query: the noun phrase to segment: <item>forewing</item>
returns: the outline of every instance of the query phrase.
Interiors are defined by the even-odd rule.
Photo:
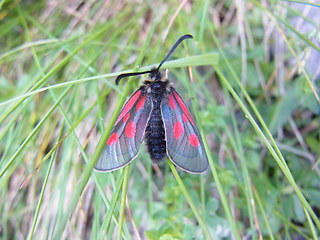
[[[208,167],[208,162],[201,137],[198,129],[189,111],[179,94],[172,88],[171,89],[162,101],[161,105],[162,117],[164,124],[166,140],[167,153],[170,159],[175,165],[188,172],[195,173],[200,173],[205,171]]]
[[[130,98],[123,107],[107,141],[106,145],[100,158],[96,164],[95,169],[99,171],[112,171],[120,168],[126,165],[132,161],[138,153],[139,149],[144,137],[146,127],[152,108],[152,104],[151,100],[142,87],[130,97]]]

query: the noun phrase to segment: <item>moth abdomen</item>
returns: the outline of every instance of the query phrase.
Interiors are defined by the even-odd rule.
[[[166,149],[165,132],[163,122],[161,117],[160,108],[158,107],[159,108],[154,108],[151,114],[146,130],[146,136],[145,134],[147,148],[150,155],[151,160],[155,163],[157,163],[164,159],[166,156]]]

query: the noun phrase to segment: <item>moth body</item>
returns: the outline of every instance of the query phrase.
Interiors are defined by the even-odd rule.
[[[155,163],[159,163],[161,161],[167,156],[166,151],[166,145],[164,124],[162,119],[161,112],[161,102],[164,98],[166,94],[167,88],[169,84],[169,81],[162,78],[161,74],[155,75],[150,74],[151,79],[144,82],[144,86],[147,90],[144,91],[149,92],[152,103],[153,108],[149,119],[147,125],[145,135],[145,140],[148,151],[150,155],[151,160]],[[154,76],[154,79],[151,78]]]

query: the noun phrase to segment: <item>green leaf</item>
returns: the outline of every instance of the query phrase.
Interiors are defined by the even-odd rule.
[[[287,89],[286,93],[282,98],[276,105],[271,121],[269,125],[270,132],[275,135],[276,130],[280,127],[281,127],[286,123],[287,123],[288,119],[292,114],[294,110],[298,107],[299,103],[299,91],[301,90],[296,87],[298,86],[294,86]]]

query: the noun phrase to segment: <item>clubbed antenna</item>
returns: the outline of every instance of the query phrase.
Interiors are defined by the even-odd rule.
[[[171,49],[167,55],[164,59],[159,65],[157,69],[159,71],[160,68],[163,64],[171,55],[177,47],[184,39],[193,38],[193,36],[188,34],[186,35],[185,35],[179,38],[178,40]]]
[[[189,38],[193,38],[193,36],[189,34],[181,36],[173,46],[167,55],[161,62],[157,68],[156,71],[158,72],[163,64],[171,55],[182,41]],[[118,86],[119,81],[123,78],[133,76],[150,73],[153,71],[151,70],[149,71],[139,72],[127,73],[119,75],[116,79],[116,83]]]

